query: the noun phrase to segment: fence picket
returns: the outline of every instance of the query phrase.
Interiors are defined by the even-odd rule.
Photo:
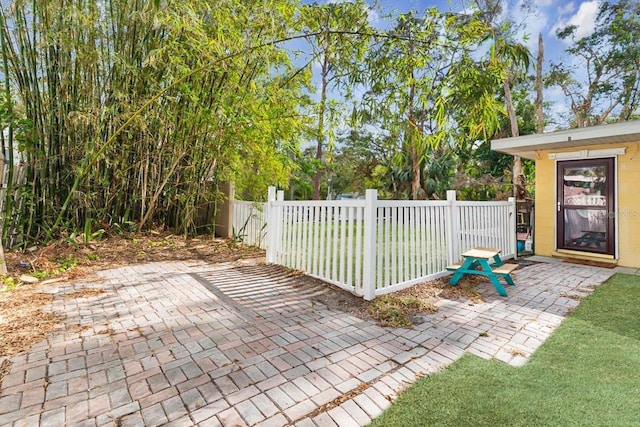
[[[355,227],[354,223],[355,219],[355,207],[348,207],[348,218],[346,226],[347,236],[347,240],[346,244],[347,246],[346,269],[347,269],[346,273],[345,284],[349,287],[354,287],[353,282],[353,265],[355,260],[353,251],[354,241],[353,235],[355,231]]]
[[[362,215],[363,209],[356,209],[356,224],[354,228],[354,232],[356,237],[355,260],[356,268],[355,272],[354,285],[357,293],[362,294],[362,256],[363,258],[362,250],[362,242],[364,230],[364,225],[362,222]]]

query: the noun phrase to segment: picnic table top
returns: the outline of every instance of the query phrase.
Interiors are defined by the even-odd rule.
[[[479,247],[472,249],[461,254],[464,258],[469,258],[490,259],[494,257],[502,251],[500,249],[483,247]]]

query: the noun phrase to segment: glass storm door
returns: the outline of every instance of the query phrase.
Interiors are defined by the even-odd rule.
[[[600,159],[557,162],[558,195],[557,206],[557,248],[562,249],[567,249],[611,255],[615,255],[614,232],[614,162],[613,158]]]

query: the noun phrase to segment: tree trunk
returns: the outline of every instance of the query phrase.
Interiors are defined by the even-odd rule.
[[[7,272],[6,261],[2,242],[0,240],[0,275],[7,275],[8,271]]]
[[[410,89],[410,99],[408,125],[408,129],[407,129],[410,148],[411,170],[412,174],[411,185],[411,200],[417,200],[419,196],[421,188],[420,157],[417,145],[417,130],[415,120],[415,114],[413,106],[413,99],[415,95],[415,88],[413,84]]]
[[[326,106],[327,74],[328,76],[328,60],[325,54],[323,58],[321,76],[321,96],[320,96],[318,124],[316,136],[317,136],[316,158],[319,164],[315,174],[314,183],[313,200],[320,200],[320,189],[323,172],[323,167],[322,163],[323,157],[323,150],[325,130],[324,129],[324,118]]]
[[[520,156],[514,156],[512,172],[512,178],[514,189],[514,197],[518,200],[523,200],[526,196],[526,192],[524,176],[522,172],[522,164]],[[507,77],[504,82],[505,101],[510,123],[512,137],[519,137],[519,129],[511,92],[509,78]]]
[[[536,78],[535,82],[536,98],[537,131],[540,134],[544,132],[545,124],[543,109],[542,73],[543,61],[544,53],[543,38],[541,33],[539,33],[538,44],[538,49],[536,69]]]
[[[417,200],[419,196],[421,188],[420,157],[418,151],[417,130],[414,105],[415,93],[415,79],[413,69],[411,69],[411,83],[409,97],[408,123],[407,134],[410,147],[410,156],[412,177],[411,182],[411,193],[410,198],[413,200]],[[410,43],[410,49],[413,56],[413,42]]]

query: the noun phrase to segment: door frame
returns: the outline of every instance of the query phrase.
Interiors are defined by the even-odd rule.
[[[549,157],[555,159],[554,171],[555,177],[554,184],[554,247],[557,252],[574,253],[586,256],[590,256],[602,258],[617,259],[618,255],[619,240],[618,235],[618,216],[616,213],[618,210],[618,177],[617,158],[618,152],[597,156],[584,156],[584,152],[577,152],[582,155],[574,156],[568,155],[573,153],[569,153],[565,156],[550,155]],[[607,231],[611,230],[609,238],[608,248],[607,252],[587,250],[575,247],[562,247],[565,245],[560,245],[561,234],[560,221],[560,214],[564,212],[559,207],[559,202],[561,181],[563,177],[559,174],[560,170],[560,163],[573,162],[577,165],[590,163],[593,161],[611,161],[611,167],[610,174],[613,180],[611,193],[608,197],[609,207],[607,211],[609,216],[607,227]]]

